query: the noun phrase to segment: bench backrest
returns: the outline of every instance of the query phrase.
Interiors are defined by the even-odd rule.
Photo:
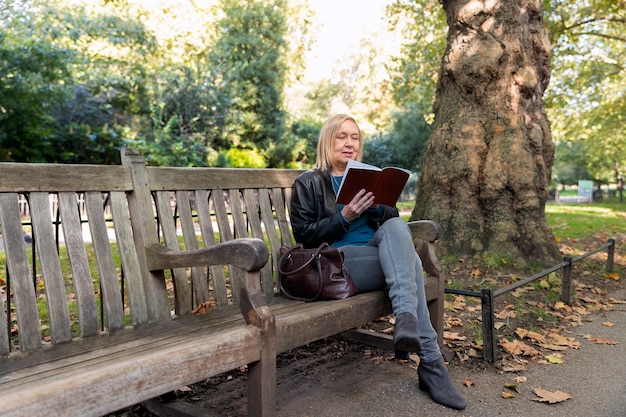
[[[46,345],[66,342],[75,337],[86,337],[152,321],[170,320],[173,310],[178,315],[190,314],[195,308],[232,303],[239,289],[232,288],[229,276],[241,271],[221,267],[181,269],[151,272],[147,268],[144,248],[157,242],[181,250],[208,246],[239,237],[256,237],[265,240],[270,247],[271,259],[262,271],[260,284],[267,299],[278,293],[274,280],[280,245],[293,245],[288,216],[288,201],[294,179],[301,170],[146,167],[144,159],[134,149],[124,149],[122,153],[123,166],[0,163],[0,223],[6,266],[0,264],[0,288],[4,280],[11,297],[4,293],[0,299],[0,355],[6,356],[18,346],[21,351],[31,351]],[[32,237],[31,245],[24,240],[24,232]]]
[[[0,226],[2,230],[2,246],[7,263],[0,268],[0,280],[7,292],[0,297],[0,353],[5,357],[18,341],[20,351],[30,351],[50,342],[54,344],[66,342],[75,337],[93,336],[104,330],[118,330],[129,324],[140,324],[149,320],[136,249],[132,241],[132,233],[127,204],[127,194],[133,190],[129,167],[111,166],[1,163],[0,168]],[[111,234],[115,244],[111,246]]]

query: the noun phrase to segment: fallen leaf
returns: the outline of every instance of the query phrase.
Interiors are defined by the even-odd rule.
[[[556,364],[561,364],[565,362],[559,357],[555,355],[549,355],[545,356],[545,358],[549,363]]]
[[[612,297],[609,297],[608,300],[610,303],[615,304],[626,304],[626,300],[622,300],[616,299]]]
[[[608,321],[604,322],[603,321],[602,325],[608,327],[612,327],[616,324],[615,323]]]
[[[470,378],[466,378],[464,382],[464,385],[468,387],[472,386],[474,385],[474,381]]]
[[[618,273],[614,273],[615,272],[611,273],[606,273],[605,276],[607,278],[612,279],[616,281],[618,281],[620,278]]]
[[[510,353],[515,355],[519,355],[535,357],[540,357],[541,355],[539,351],[527,344],[521,341],[517,340],[509,341],[506,339],[502,339],[500,342],[500,346],[501,346]]]
[[[516,314],[515,311],[507,310],[503,310],[495,314],[495,317],[501,320],[505,320],[509,318],[516,318]]]
[[[568,348],[569,347],[552,344],[541,343],[538,345],[542,348],[554,351],[564,351],[568,349]]]
[[[576,339],[572,337],[566,337],[561,335],[557,333],[550,333],[549,337],[550,337],[552,344],[560,346],[566,346],[571,347],[576,349],[580,348],[580,343],[574,340]]]
[[[521,383],[525,383],[527,381],[527,377],[525,376],[517,376],[516,378],[516,382]]]
[[[573,397],[568,393],[563,392],[559,390],[552,392],[539,388],[534,388],[535,394],[541,398],[534,398],[533,401],[543,402],[547,402],[551,404],[558,403],[562,402]]]
[[[536,342],[540,342],[545,341],[545,337],[541,334],[536,332],[530,331],[526,329],[522,328],[518,328],[516,329],[516,333],[521,339],[527,338],[532,340]]]
[[[460,335],[458,332],[454,332],[444,331],[444,338],[445,340],[456,341],[463,341],[467,339],[467,337],[465,336]]]
[[[512,391],[519,393],[518,387],[517,383],[506,382],[504,385],[504,387]]]
[[[501,396],[506,399],[514,398],[515,396],[515,394],[507,391],[508,392],[503,392],[502,391]]]
[[[619,342],[610,339],[604,338],[600,338],[592,337],[588,340],[592,341],[597,344],[617,345]]]
[[[193,315],[203,315],[207,314],[215,308],[216,304],[216,303],[213,299],[209,299],[211,300],[202,303],[195,308],[192,312]]]

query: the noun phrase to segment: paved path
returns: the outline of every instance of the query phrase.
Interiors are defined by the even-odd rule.
[[[616,310],[594,314],[582,326],[573,328],[573,336],[583,344],[580,350],[569,349],[563,353],[564,363],[559,365],[531,363],[523,374],[528,381],[518,384],[519,391],[514,398],[503,399],[504,384],[514,382],[516,375],[511,373],[499,373],[492,366],[478,372],[454,361],[450,369],[451,375],[469,402],[465,411],[451,410],[436,404],[425,394],[418,390],[416,372],[407,366],[392,361],[374,365],[365,360],[355,364],[324,364],[328,372],[316,372],[314,377],[302,380],[300,384],[290,384],[287,391],[279,389],[279,417],[395,417],[416,416],[445,417],[450,416],[497,417],[626,417],[626,304],[616,304]],[[562,403],[550,404],[533,401],[537,397],[532,389],[536,387],[552,391],[558,390],[571,394],[572,398]],[[596,344],[580,335],[611,339],[620,343],[615,346]],[[622,300],[626,299],[626,290],[611,295]],[[466,378],[471,378],[475,384],[470,387],[462,385]],[[614,322],[613,328],[601,324],[606,321]]]

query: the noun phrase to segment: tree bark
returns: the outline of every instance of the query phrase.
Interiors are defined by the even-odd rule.
[[[438,221],[444,229],[443,245],[448,252],[458,255],[479,254],[486,252],[511,255],[528,262],[551,265],[562,260],[559,249],[544,216],[554,152],[549,123],[543,107],[542,96],[549,82],[550,45],[543,20],[540,0],[440,0],[446,13],[449,28],[446,49],[440,71],[434,108],[435,118],[434,129],[428,141],[418,185],[419,191],[412,219],[428,218]]]

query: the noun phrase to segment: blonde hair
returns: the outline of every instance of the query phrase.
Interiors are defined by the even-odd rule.
[[[334,140],[340,127],[345,121],[349,120],[355,123],[359,132],[359,137],[360,145],[357,154],[357,160],[361,161],[363,154],[363,146],[361,132],[354,118],[348,115],[342,114],[337,114],[327,119],[320,130],[317,147],[317,156],[315,168],[321,171],[328,171],[332,166],[332,157]]]

